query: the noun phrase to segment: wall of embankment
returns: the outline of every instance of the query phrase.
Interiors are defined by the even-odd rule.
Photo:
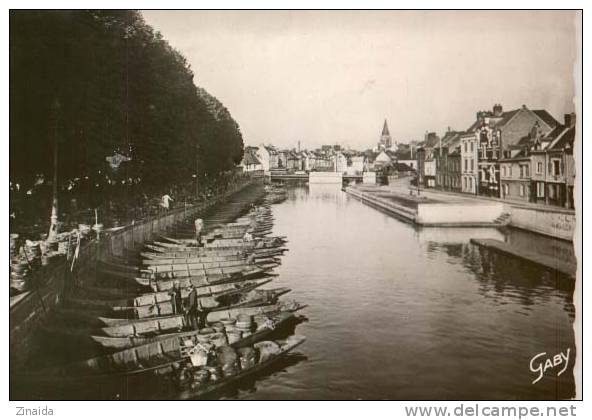
[[[575,212],[572,210],[533,208],[524,207],[517,205],[508,204],[505,211],[511,215],[510,226],[569,241],[573,241],[574,234],[576,226],[576,219]]]
[[[246,182],[218,197],[207,202],[172,210],[164,214],[156,216],[127,225],[113,232],[107,232],[98,240],[93,240],[81,246],[78,257],[73,267],[69,261],[39,269],[30,283],[39,285],[20,295],[10,304],[9,327],[9,347],[10,369],[17,368],[27,361],[40,344],[39,336],[41,332],[38,327],[50,316],[52,311],[64,301],[64,297],[77,285],[90,284],[96,279],[97,262],[110,256],[122,256],[128,251],[134,250],[158,234],[190,217],[195,216],[225,201],[232,195],[251,185],[262,183],[260,179]]]
[[[355,187],[348,187],[344,190],[350,195],[364,202],[422,226],[494,226],[496,219],[504,213],[509,214],[509,226],[567,241],[573,241],[576,224],[575,211],[558,208],[549,208],[528,206],[496,200],[485,201],[481,200],[469,204],[465,202],[453,203],[417,203],[416,208],[397,204],[396,197],[392,199],[386,199],[380,193],[363,191]]]

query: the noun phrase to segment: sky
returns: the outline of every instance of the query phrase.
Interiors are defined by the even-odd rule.
[[[576,52],[575,12],[557,11],[143,11],[145,20],[187,58],[195,74],[194,82],[223,102],[238,123],[246,145],[272,144],[284,148],[300,147],[311,149],[324,144],[338,144],[360,150],[376,146],[386,117],[394,141],[422,140],[426,131],[466,130],[474,120],[476,111],[490,109],[498,102],[507,111],[525,105],[531,109],[546,109],[562,123],[564,113],[573,112],[573,70]]]

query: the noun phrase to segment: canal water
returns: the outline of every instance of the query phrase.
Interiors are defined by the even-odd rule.
[[[289,297],[309,305],[303,312],[309,320],[297,326],[296,333],[307,336],[307,342],[284,365],[230,394],[225,398],[252,399],[554,399],[572,397],[575,391],[572,369],[575,360],[573,282],[547,271],[503,256],[481,251],[468,241],[473,237],[542,242],[548,239],[520,231],[501,232],[493,228],[468,229],[446,228],[419,229],[359,202],[331,184],[290,187],[288,200],[272,207],[275,218],[274,235],[287,235],[289,251],[282,259],[277,285],[293,288]],[[568,369],[558,377],[561,367],[549,369],[541,380],[533,384],[539,373],[530,371],[531,358],[546,352],[534,363],[570,349]],[[564,244],[561,248],[569,254],[570,245]]]

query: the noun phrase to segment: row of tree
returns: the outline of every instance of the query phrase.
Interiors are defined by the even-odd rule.
[[[58,149],[58,183],[60,190],[90,201],[99,188],[106,195],[112,185],[125,192],[128,184],[144,194],[160,194],[173,185],[192,183],[196,175],[211,178],[222,172],[230,170],[243,158],[243,142],[240,130],[228,111],[219,101],[194,84],[194,74],[185,58],[146,23],[139,12],[131,11],[10,11],[10,179],[14,192],[49,191],[38,186],[50,184],[54,167],[53,156],[55,144]],[[122,161],[117,169],[110,165],[107,158],[119,155]]]

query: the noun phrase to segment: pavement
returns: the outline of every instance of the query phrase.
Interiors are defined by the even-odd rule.
[[[515,207],[536,209],[539,210],[554,210],[571,214],[575,214],[575,210],[562,207],[542,204],[523,202],[518,202],[496,198],[486,197],[454,192],[431,189],[426,189],[420,188],[420,195],[430,200],[445,203],[487,204],[493,202],[500,202]],[[386,186],[378,187],[386,193],[391,192],[395,194],[409,196],[412,189],[414,196],[417,194],[417,187],[410,184],[413,177],[404,177],[397,180],[393,183]]]

